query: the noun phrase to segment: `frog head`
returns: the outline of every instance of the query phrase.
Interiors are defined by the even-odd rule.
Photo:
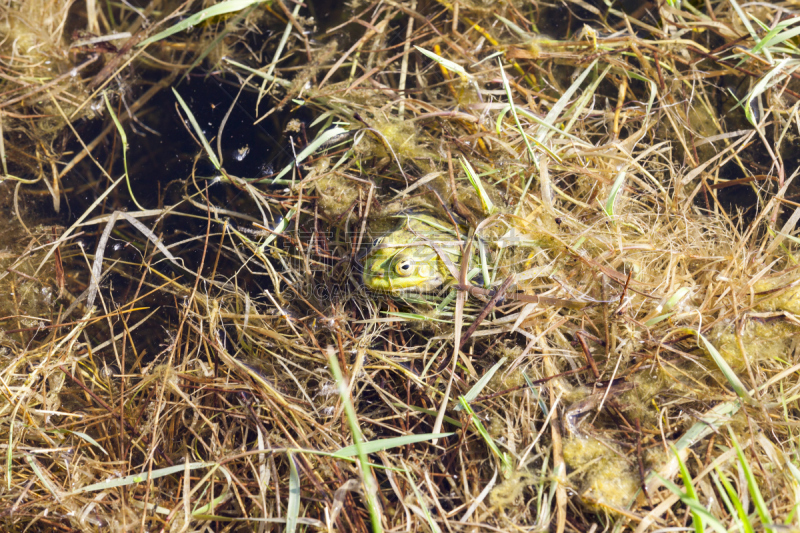
[[[411,216],[406,215],[401,225],[394,231],[374,241],[364,260],[363,281],[367,288],[374,291],[398,294],[409,292],[424,292],[436,289],[452,277],[446,264],[440,254],[446,255],[453,264],[460,259],[459,247],[452,245],[454,237],[442,231],[443,223],[422,215]]]

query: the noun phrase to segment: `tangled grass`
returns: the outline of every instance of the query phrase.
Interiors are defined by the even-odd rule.
[[[6,215],[0,284],[6,297],[0,324],[1,449],[5,456],[0,510],[7,531],[298,531],[775,531],[799,528],[800,462],[794,434],[800,385],[798,233],[799,19],[792,5],[716,0],[635,5],[569,0],[563,4],[402,1],[356,2],[327,14],[325,5],[249,1],[117,3],[5,2],[2,7],[2,202]],[[376,237],[390,235],[399,214],[421,209],[469,230],[453,234],[464,253],[447,288],[398,298],[367,292],[361,282],[362,259]],[[224,103],[203,96],[211,81],[233,89]],[[161,163],[183,156],[182,172],[162,174]],[[236,127],[262,128],[242,142]]]

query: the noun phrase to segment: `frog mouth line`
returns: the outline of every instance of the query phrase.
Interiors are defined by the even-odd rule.
[[[378,293],[400,294],[409,293],[422,293],[434,291],[442,285],[443,279],[442,275],[435,275],[422,279],[418,278],[410,280],[409,285],[402,284],[403,277],[399,280],[393,281],[391,275],[383,271],[371,273],[365,271],[362,275],[362,284],[370,291]]]

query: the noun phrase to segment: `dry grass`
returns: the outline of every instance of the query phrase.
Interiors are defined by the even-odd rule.
[[[800,383],[800,289],[797,182],[800,85],[797,16],[788,4],[719,2],[646,4],[625,12],[601,3],[352,2],[349,20],[280,1],[225,10],[231,4],[150,2],[144,11],[113,2],[3,2],[0,71],[4,210],[0,332],[0,450],[4,459],[0,510],[6,531],[519,531],[792,530],[800,528],[800,459],[795,441]],[[458,287],[401,301],[364,291],[359,265],[372,240],[396,224],[391,215],[410,207],[462,219],[469,229]],[[185,126],[172,142],[193,142],[187,174],[153,180],[160,168],[130,154],[157,115],[180,116]],[[227,111],[245,108],[252,121],[268,129],[288,155],[269,160],[259,137],[232,148]],[[210,125],[196,115],[210,105],[194,93],[204,71],[242,91]],[[234,175],[235,161],[247,157],[273,165],[260,175]],[[125,32],[112,47],[94,37]],[[144,40],[172,27],[172,35]]]

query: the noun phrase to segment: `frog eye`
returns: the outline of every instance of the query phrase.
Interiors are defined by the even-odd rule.
[[[377,247],[381,244],[382,240],[382,238],[376,238],[372,243],[372,248]]]
[[[400,276],[406,277],[411,275],[413,271],[413,260],[406,259],[396,264],[395,269],[396,273]]]

